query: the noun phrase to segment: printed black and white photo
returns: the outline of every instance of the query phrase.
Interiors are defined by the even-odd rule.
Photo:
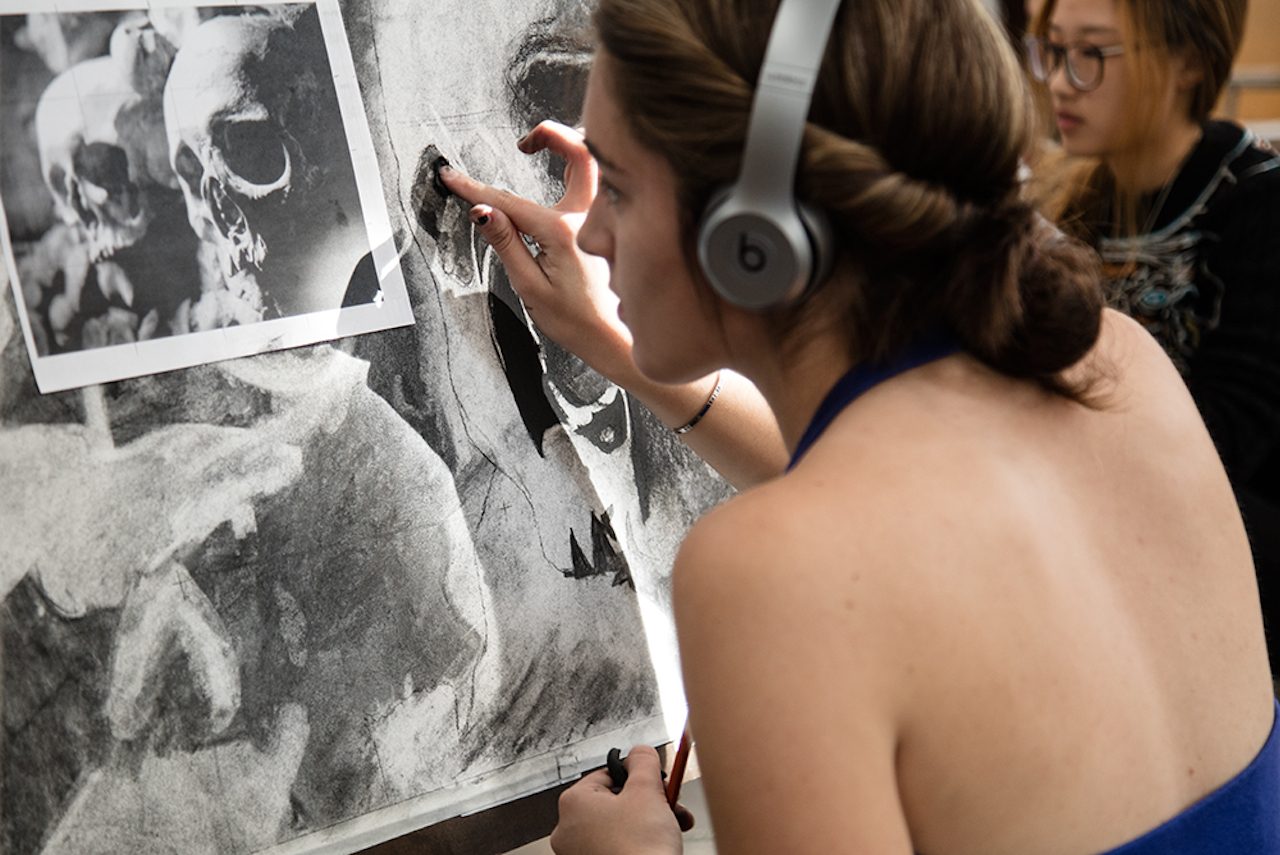
[[[540,336],[460,200],[437,190],[439,159],[544,202],[559,196],[562,170],[551,157],[520,155],[515,142],[543,117],[576,125],[590,56],[589,0],[348,0],[319,4],[152,7],[146,12],[31,12],[0,17],[0,187],[16,262],[14,288],[0,287],[0,846],[4,855],[343,853],[573,779],[613,747],[672,739],[684,719],[670,614],[669,573],[676,545],[692,520],[729,490],[637,401]],[[355,302],[341,313],[390,307],[387,271],[401,277],[414,324],[366,332],[339,316],[325,342],[281,349],[43,393],[32,362],[169,345],[330,316],[307,301]],[[42,165],[40,97],[70,70],[116,55],[133,57],[115,111],[92,140],[61,140],[65,165],[51,183]],[[344,33],[342,45],[325,42],[331,73],[313,75],[307,29]],[[359,204],[337,184],[372,162],[376,189],[357,184]],[[323,103],[336,90],[348,138],[339,141]],[[382,298],[359,284],[371,250]],[[350,98],[366,131],[367,151],[351,136]],[[382,216],[387,259],[368,228]]]
[[[0,198],[7,223],[4,238],[40,388],[53,391],[386,328],[411,321],[372,158],[353,158],[353,144],[369,137],[353,88],[342,86],[328,55],[331,42],[346,52],[340,33],[325,30],[317,4],[290,4],[266,7],[208,6],[133,11],[5,15],[0,67],[8,99],[29,119],[0,131],[5,157],[0,163]],[[31,70],[32,55],[54,59],[52,79]],[[76,59],[61,59],[69,42],[77,45]],[[362,205],[363,190],[376,204]]]

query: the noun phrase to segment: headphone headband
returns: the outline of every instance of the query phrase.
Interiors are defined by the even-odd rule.
[[[734,195],[765,207],[790,203],[807,118],[818,73],[841,0],[782,0],[773,24],[753,101],[740,172],[734,190]]]
[[[764,310],[796,298],[825,276],[835,256],[829,223],[820,211],[799,203],[793,194],[807,117],[817,77],[841,0],[782,0],[775,16],[753,100],[737,182],[719,192],[704,214],[698,237],[698,257],[712,287],[727,301],[749,309]]]

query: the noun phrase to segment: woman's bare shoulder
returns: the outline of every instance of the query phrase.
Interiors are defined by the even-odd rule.
[[[1068,377],[1082,377],[1092,381],[1096,399],[1106,410],[1131,416],[1140,421],[1147,417],[1167,426],[1193,427],[1199,424],[1199,416],[1180,374],[1155,337],[1135,319],[1115,310],[1106,308],[1098,341],[1092,351],[1076,366],[1069,370]]]
[[[870,517],[859,519],[860,501],[855,500],[843,511],[833,512],[826,498],[794,476],[787,476],[732,499],[704,517],[690,530],[677,556],[673,579],[673,604],[686,666],[709,658],[722,668],[746,667],[746,659],[758,663],[776,658],[820,669],[830,666],[830,656],[841,656],[840,671],[853,679],[879,682],[896,664],[891,653],[902,650],[885,615],[901,614],[892,602],[900,594],[901,577],[894,574],[913,558],[890,543],[894,536]],[[766,649],[752,655],[749,639],[768,639]]]
[[[1116,310],[1108,308],[1103,311],[1103,321],[1098,342],[1084,362],[1103,366],[1112,380],[1119,381],[1129,374],[1136,372],[1144,374],[1153,370],[1166,375],[1169,380],[1178,380],[1176,370],[1153,335],[1135,319]]]
[[[813,524],[813,507],[797,499],[790,476],[745,494],[716,509],[693,528],[679,554],[674,579],[674,603],[686,689],[704,771],[717,785],[713,800],[717,830],[728,829],[727,847],[739,850],[744,839],[802,841],[797,851],[832,851],[833,839],[866,851],[907,851],[907,831],[894,784],[896,736],[905,705],[900,675],[909,671],[904,647],[886,643],[881,626],[892,610],[879,607],[874,574],[856,554],[833,562],[828,538]],[[794,763],[794,757],[853,757],[852,766],[842,762]],[[773,842],[751,851],[790,851],[797,847]]]
[[[712,603],[740,605],[745,614],[764,607],[785,608],[799,618],[825,610],[833,599],[856,603],[861,616],[879,610],[862,606],[887,606],[910,585],[909,579],[928,568],[937,550],[935,536],[921,536],[930,519],[946,515],[941,506],[956,499],[927,490],[926,478],[916,477],[914,485],[892,475],[903,470],[889,463],[859,465],[854,459],[835,471],[793,473],[735,497],[703,517],[688,533],[677,557],[673,583],[678,617],[684,605],[695,611]],[[871,632],[874,627],[857,625],[857,632]]]

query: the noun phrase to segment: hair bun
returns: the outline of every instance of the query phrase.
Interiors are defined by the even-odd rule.
[[[969,249],[960,248],[961,258],[947,295],[946,312],[957,335],[971,352],[999,371],[1012,376],[1032,378],[1053,389],[1075,396],[1079,391],[1064,386],[1059,374],[1077,362],[1092,348],[1099,335],[1104,302],[1096,256],[1083,245],[1063,235],[1024,202],[1015,198],[976,215],[976,221],[965,236]]]
[[[768,316],[782,345],[807,341],[815,329],[839,331],[854,362],[887,359],[938,327],[951,328],[966,349],[994,369],[1084,401],[1083,390],[1065,383],[1062,372],[1091,350],[1100,329],[1102,301],[1096,266],[1088,250],[1041,226],[1031,208],[1020,201],[1019,165],[1032,140],[1031,101],[1017,57],[999,25],[976,4],[933,0],[866,0],[840,9],[813,97],[797,177],[797,197],[829,213],[840,247],[835,276],[796,304],[776,309]],[[637,141],[665,159],[673,171],[681,216],[690,236],[707,200],[738,174],[753,88],[768,40],[777,0],[599,0],[596,19],[602,49],[611,60],[611,92]],[[696,252],[691,238],[684,252],[696,270]]]

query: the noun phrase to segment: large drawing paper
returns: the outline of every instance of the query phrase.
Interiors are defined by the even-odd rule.
[[[225,32],[275,14],[275,56],[242,50],[234,67],[275,81],[297,77],[287,37],[296,23],[345,34],[345,45],[326,41],[333,88],[358,85],[371,144],[342,160],[377,159],[379,188],[360,188],[365,219],[378,192],[385,196],[393,265],[400,268],[416,324],[357,336],[338,315],[338,340],[44,395],[35,386],[18,294],[31,286],[0,290],[0,853],[348,853],[395,835],[571,779],[614,747],[674,737],[683,721],[670,627],[668,578],[675,547],[691,519],[726,491],[671,433],[625,394],[535,333],[494,256],[469,223],[466,204],[432,190],[432,165],[441,154],[478,176],[547,202],[559,192],[557,163],[521,155],[514,144],[541,117],[576,123],[590,52],[587,3],[576,0],[353,0],[337,6],[150,7],[144,27],[122,12],[0,17],[0,176],[30,178],[2,186],[10,231],[56,248],[68,242],[32,143],[37,97],[66,69],[109,55],[120,31],[153,32],[177,49],[225,43]],[[171,238],[192,232],[201,254],[216,251],[221,233],[193,229],[180,181]],[[58,289],[88,277],[54,251],[32,261]],[[310,113],[279,111],[292,138],[306,137]],[[203,348],[199,334],[141,340],[138,349],[174,343]],[[319,247],[342,245],[341,217],[312,218],[341,234]],[[170,163],[168,135],[155,160]],[[256,325],[225,326],[229,338]]]
[[[45,393],[406,325],[412,317],[384,203],[377,165],[336,0],[274,6],[271,15],[234,16],[195,30],[199,19],[237,6],[145,4],[133,15],[119,11],[129,4],[5,3],[10,29],[28,13],[43,13],[47,30],[95,29],[112,32],[107,51],[70,64],[43,88],[32,88],[15,66],[22,59],[12,47],[0,55],[6,100],[28,102],[32,127],[8,130],[4,148],[27,148],[27,156],[0,161],[0,233],[37,382]],[[192,33],[180,61],[173,54],[183,15]],[[34,215],[28,200],[44,188],[52,202]],[[245,53],[261,55],[261,63],[240,62]]]

